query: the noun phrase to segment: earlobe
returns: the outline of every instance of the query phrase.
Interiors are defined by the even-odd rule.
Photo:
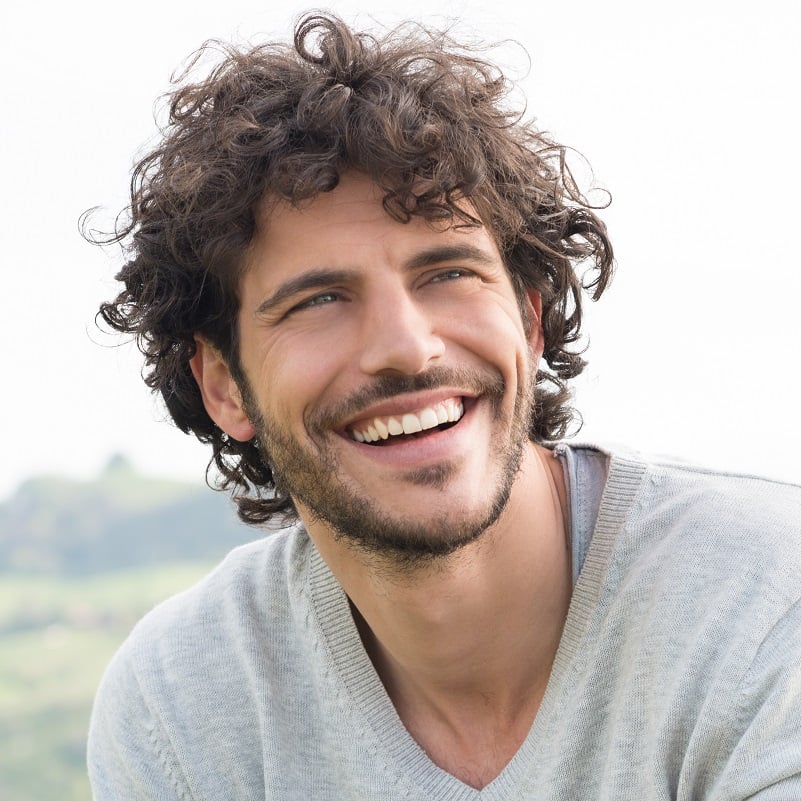
[[[203,338],[195,336],[196,352],[190,361],[190,367],[201,394],[207,412],[216,425],[231,437],[242,442],[252,439],[256,432],[245,411],[240,392],[225,361],[219,351]]]

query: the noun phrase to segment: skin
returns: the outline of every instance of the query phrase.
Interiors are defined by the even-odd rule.
[[[543,349],[539,297],[533,290],[525,300],[526,323],[494,240],[486,228],[433,228],[417,218],[402,226],[382,211],[380,191],[363,175],[349,173],[336,189],[297,209],[276,202],[263,206],[240,288],[240,362],[248,382],[239,388],[221,356],[200,338],[192,367],[211,418],[231,436],[244,441],[258,434],[286,482],[308,534],[349,596],[363,642],[405,726],[436,764],[477,789],[500,774],[527,735],[543,696],[570,600],[570,562],[566,542],[565,486],[560,467],[549,451],[527,440],[530,388]],[[452,427],[372,445],[354,440],[351,432],[375,417],[399,416],[450,400],[463,402],[464,416]]]

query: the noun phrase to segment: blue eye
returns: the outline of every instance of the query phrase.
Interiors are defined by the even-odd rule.
[[[322,305],[333,302],[339,298],[335,293],[328,292],[315,296],[307,301],[302,305],[309,306],[315,306]]]
[[[330,304],[339,300],[339,295],[334,292],[324,292],[307,299],[293,307],[290,311],[292,312],[308,308],[312,308]]]
[[[439,273],[431,278],[431,282],[442,282],[454,280],[472,275],[470,271],[460,268],[455,268]]]

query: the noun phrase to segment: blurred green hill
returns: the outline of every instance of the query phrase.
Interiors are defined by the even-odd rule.
[[[7,572],[55,575],[85,575],[111,569],[162,564],[174,560],[217,559],[235,546],[259,535],[238,521],[232,503],[225,494],[212,491],[208,487],[149,477],[137,473],[123,456],[114,456],[96,481],[79,481],[57,476],[36,477],[24,482],[12,497],[0,505],[0,574]]]
[[[228,498],[205,487],[139,475],[123,457],[115,457],[95,481],[79,481],[56,476],[38,477],[25,482],[12,497],[0,505],[0,743],[0,801],[89,801],[91,796],[85,769],[85,745],[92,699],[104,667],[136,621],[158,602],[194,583],[233,547],[265,534],[240,523]]]

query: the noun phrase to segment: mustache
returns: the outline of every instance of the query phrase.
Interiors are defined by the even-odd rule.
[[[369,405],[417,392],[445,387],[460,389],[471,395],[488,397],[494,404],[500,404],[505,391],[505,382],[500,373],[488,369],[438,366],[416,375],[388,374],[376,377],[369,385],[363,386],[335,404],[325,408],[315,410],[306,423],[309,430],[319,432],[339,428],[344,420],[355,417]]]

